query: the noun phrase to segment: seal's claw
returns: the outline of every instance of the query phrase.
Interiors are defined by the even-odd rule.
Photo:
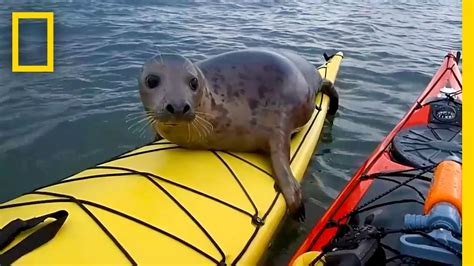
[[[290,206],[289,204],[289,210],[290,216],[291,218],[300,222],[302,222],[305,220],[306,216],[305,208],[304,204],[302,200],[298,200],[300,201],[293,202]]]
[[[291,180],[291,184],[289,187],[290,189],[286,191],[286,195],[285,199],[287,200],[287,204],[290,214],[292,218],[301,222],[305,220],[305,209],[304,207],[302,191],[299,183],[293,178],[289,180]]]
[[[291,217],[295,220],[299,221],[300,222],[304,222],[304,221],[306,218],[305,207],[303,203],[302,203],[299,208],[295,210],[295,211],[291,213]]]

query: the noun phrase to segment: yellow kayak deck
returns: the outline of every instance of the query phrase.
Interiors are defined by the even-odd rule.
[[[269,158],[261,154],[238,153],[218,151],[194,151],[183,149],[165,140],[161,140],[131,151],[51,185],[26,194],[0,205],[0,228],[18,217],[23,220],[64,209],[70,214],[63,225],[51,240],[16,260],[19,264],[158,264],[164,265],[175,264],[199,265],[206,264],[234,264],[255,265],[266,250],[286,212],[286,204],[281,194],[275,191]],[[316,98],[316,109],[310,121],[291,140],[291,167],[295,177],[301,181],[319,139],[329,104],[329,97],[319,92]],[[334,83],[343,55],[339,53],[318,69],[322,76]],[[13,247],[36,229],[34,228],[22,233],[0,253]]]

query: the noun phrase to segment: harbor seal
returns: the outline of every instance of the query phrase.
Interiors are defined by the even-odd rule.
[[[144,64],[138,79],[140,96],[146,112],[153,120],[153,127],[157,133],[171,142],[190,149],[222,150],[244,152],[263,152],[270,155],[276,187],[282,192],[291,215],[299,219],[304,219],[304,206],[302,202],[302,194],[299,182],[294,177],[290,168],[290,143],[291,135],[308,122],[314,110],[315,96],[323,83],[323,79],[311,64],[299,55],[287,50],[259,48],[253,48],[224,53],[195,63],[182,56],[174,54],[161,54],[153,57]]]

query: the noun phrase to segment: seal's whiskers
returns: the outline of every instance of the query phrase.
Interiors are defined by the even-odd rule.
[[[152,115],[152,112],[150,111],[138,111],[136,112],[130,113],[125,116],[125,119],[126,123],[130,122],[137,119],[143,118],[147,116]]]
[[[148,121],[142,129],[140,134],[140,138],[146,137],[145,136],[145,134],[143,134],[147,131],[145,129],[149,126],[151,126],[153,130],[154,125],[157,121],[152,115],[148,115]]]
[[[208,129],[209,131],[209,129],[204,126],[200,120],[196,120],[195,122],[198,128],[199,127],[201,130],[202,128],[202,132],[204,136],[204,137],[208,137],[207,136],[209,133]]]
[[[137,128],[131,133],[135,133],[136,130],[136,133],[140,134],[140,136],[142,135],[145,130],[146,127],[150,125],[152,121],[150,116],[147,116],[146,118],[147,122],[137,131],[138,128]]]
[[[151,126],[154,127],[158,121],[153,117],[152,116],[152,121],[153,119]]]
[[[196,115],[197,121],[196,119],[196,124],[200,126],[203,130],[205,134],[205,138],[213,132],[213,128],[212,124],[211,124],[206,120]]]
[[[198,135],[200,139],[202,139],[202,135],[200,130],[199,129],[195,124],[196,119],[195,121],[194,119],[191,123],[191,124],[195,130],[196,130]]]
[[[201,115],[209,117],[211,117],[213,116],[209,113],[197,111],[195,111],[195,113]]]
[[[130,131],[132,129],[137,127],[142,123],[148,120],[149,118],[149,116],[146,116],[144,117],[139,120],[132,123],[132,124],[126,129]]]
[[[206,119],[200,116],[201,115],[196,115],[197,120],[198,119],[204,123],[205,123],[206,127],[207,129],[208,127],[209,133],[210,134],[212,133],[214,129],[213,124]]]
[[[133,119],[139,117],[141,117],[147,114],[142,112],[141,112],[139,113],[133,113],[127,114],[125,118],[128,119]]]
[[[149,111],[139,110],[138,111],[134,111],[127,114],[126,117],[129,117],[141,114],[145,114]]]
[[[191,140],[191,136],[190,127],[189,123],[187,124],[188,134],[187,141],[190,142]]]

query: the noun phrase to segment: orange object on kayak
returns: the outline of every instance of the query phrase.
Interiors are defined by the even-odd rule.
[[[424,215],[428,214],[433,206],[441,202],[447,202],[451,204],[456,207],[460,215],[462,216],[462,169],[461,165],[457,162],[453,161],[444,161],[439,163],[435,170],[433,179],[432,184],[425,202],[424,209]]]

